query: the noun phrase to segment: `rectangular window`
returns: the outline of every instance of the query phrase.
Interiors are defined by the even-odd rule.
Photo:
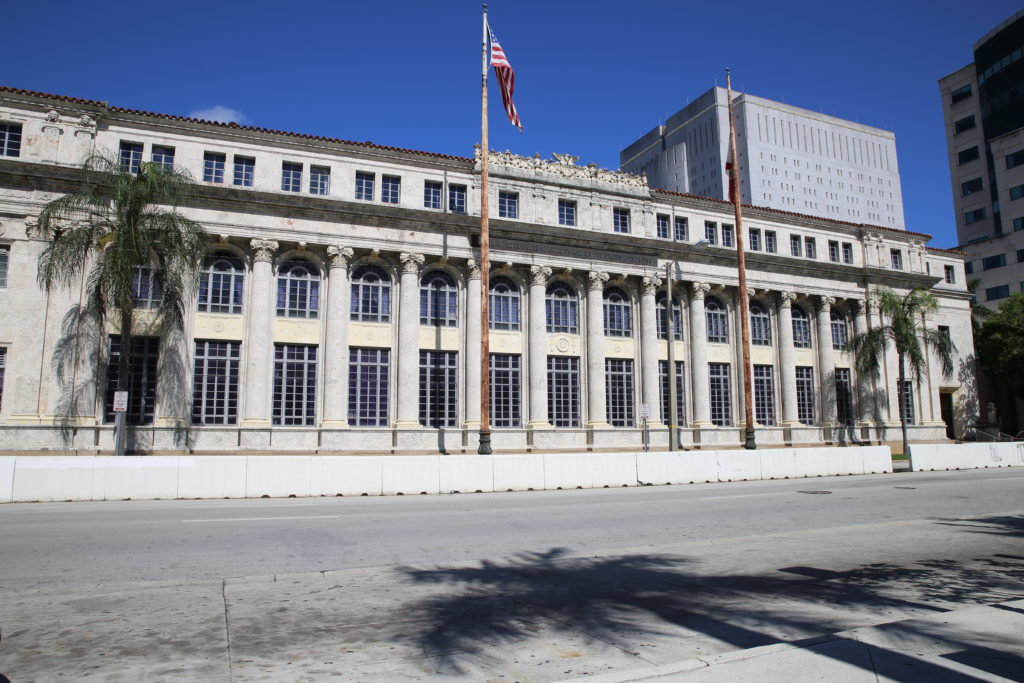
[[[548,420],[554,427],[580,427],[580,397],[579,358],[564,356],[548,356],[547,361],[548,407]]]
[[[837,421],[841,424],[848,425],[853,423],[854,419],[853,413],[852,392],[851,376],[849,368],[835,368],[834,375],[835,381],[837,416]]]
[[[500,218],[518,219],[518,206],[519,194],[515,192],[499,191],[498,202],[498,213]]]
[[[955,104],[969,98],[972,93],[972,86],[969,84],[950,92],[950,103]]]
[[[842,259],[844,264],[853,264],[854,260],[853,255],[853,248],[851,243],[842,243]]]
[[[974,269],[972,261],[966,261],[964,264],[965,274],[973,274]]]
[[[1009,285],[1002,285],[1000,286],[992,287],[986,289],[986,300],[991,301],[1006,298],[1009,296]]]
[[[983,270],[989,270],[1005,266],[1006,262],[1005,253],[983,258],[982,263]]]
[[[1020,150],[1006,156],[1006,168],[1009,169],[1018,166],[1024,165],[1024,150]]]
[[[669,239],[669,226],[670,220],[669,216],[661,214],[656,214],[656,234],[658,238],[665,239]]]
[[[710,417],[713,424],[719,426],[730,426],[732,423],[731,408],[730,365],[725,363],[709,363],[709,383]]]
[[[1016,200],[1021,199],[1024,195],[1024,185],[1018,185],[1009,189],[1010,200]]]
[[[686,397],[683,367],[683,361],[677,359],[676,364],[676,417],[674,425],[678,426],[686,424]],[[669,401],[670,397],[668,389],[668,360],[658,360],[658,380],[661,403],[661,421],[668,425],[669,411]]]
[[[204,152],[203,181],[213,183],[223,183],[226,163],[226,155],[222,153],[210,152]]]
[[[192,415],[192,424],[236,424],[238,411],[239,387],[240,341],[204,341],[196,340],[194,372]]]
[[[2,402],[5,373],[7,350],[5,347],[0,347],[0,408],[2,408]]]
[[[9,263],[10,247],[9,245],[0,245],[0,288],[6,288],[7,284]]]
[[[894,270],[903,270],[902,252],[897,249],[890,249],[891,268]]]
[[[7,156],[16,157],[20,156],[20,150],[22,134],[22,128],[21,124],[9,123],[0,123],[0,156]]]
[[[795,367],[797,398],[797,407],[798,421],[803,424],[808,425],[813,424],[815,420],[815,405],[813,375],[813,367]]]
[[[794,235],[790,235],[791,251],[791,255],[795,257],[800,257],[802,254],[802,241],[800,236]]]
[[[316,417],[317,346],[311,345],[275,344],[275,352],[272,421],[273,425],[300,426],[314,426]]]
[[[630,233],[630,209],[617,208],[613,208],[613,230],[617,233]]]
[[[449,185],[448,202],[448,209],[451,214],[467,214],[467,187],[464,185],[453,184]]]
[[[958,152],[958,166],[980,158],[979,146],[974,146]]]
[[[375,193],[375,174],[365,172],[357,171],[355,177],[355,198],[358,200],[373,201]]]
[[[807,236],[804,240],[805,254],[806,258],[811,259],[816,259],[816,239]]]
[[[328,195],[330,191],[330,168],[321,166],[311,166],[310,170],[309,193],[315,195]]]
[[[705,239],[709,245],[717,245],[717,223],[708,221],[705,221]]]
[[[131,173],[138,173],[141,162],[143,151],[143,145],[137,143],[121,142],[119,155],[121,170]]]
[[[576,201],[558,199],[558,221],[559,225],[568,226],[576,226]]]
[[[950,283],[956,283],[955,270],[953,266],[949,265],[944,265],[944,276],[945,282]]]
[[[981,208],[972,211],[964,212],[964,222],[966,226],[985,219],[987,214],[985,208]]]
[[[1019,231],[1024,230],[1024,217],[1019,217],[1014,219],[1013,220],[1013,227],[1014,231]]]
[[[734,229],[732,225],[724,224],[721,227],[722,247],[734,247]]]
[[[675,230],[674,237],[675,241],[687,241],[688,225],[688,219],[684,217],[676,217],[674,221],[674,226]]]
[[[387,175],[382,175],[381,184],[381,201],[387,203],[398,204],[400,200],[401,177],[397,176]]]
[[[900,387],[899,408],[901,417],[909,424],[914,423],[915,418],[914,411],[913,383],[909,380],[906,380],[901,383]]]
[[[755,421],[761,425],[772,426],[776,424],[775,409],[775,395],[773,369],[772,365],[754,365],[753,370],[754,387],[753,385],[754,413]]]
[[[839,247],[839,243],[836,241],[828,241],[828,251],[829,261],[837,263],[840,261]]]
[[[167,170],[173,170],[174,164],[175,148],[171,147],[153,145],[151,159],[153,163]]]
[[[498,428],[505,427],[510,428],[519,427],[521,423],[521,381],[520,364],[521,356],[510,354],[490,354],[490,418],[491,426]]]
[[[974,115],[970,115],[954,122],[954,129],[956,135],[966,131],[974,128],[976,124]]]
[[[233,160],[234,168],[233,184],[237,186],[252,187],[254,182],[255,159],[250,157],[245,157],[236,155]]]
[[[775,231],[765,231],[765,251],[768,253],[777,253],[777,239]]]
[[[133,268],[131,288],[134,302],[134,308],[152,310],[158,309],[161,301],[161,293],[160,284],[152,268],[137,266]]]
[[[350,347],[348,411],[348,422],[350,426],[368,427],[387,427],[389,414],[388,409],[390,354],[390,349],[382,348],[366,348]]]
[[[126,423],[130,425],[153,424],[158,367],[159,337],[133,337],[131,341],[131,350],[128,356],[128,380],[125,387],[129,393]],[[109,339],[109,361],[107,375],[107,390],[105,400],[105,422],[110,423],[116,421],[113,407],[114,393],[117,389],[120,370],[121,344],[121,337],[112,335]]]
[[[443,186],[442,182],[432,181],[424,181],[424,208],[433,209],[441,209],[441,201]]]
[[[282,162],[282,173],[281,188],[283,191],[296,192],[301,192],[302,176],[302,164]]]
[[[963,197],[980,191],[983,189],[983,182],[981,176],[961,183],[961,190]]]
[[[457,352],[433,351],[420,350],[419,354],[420,358],[419,371],[419,423],[427,427],[455,427],[457,423],[458,368],[457,359]]]
[[[628,359],[617,359],[607,358],[605,372],[606,386],[606,402],[607,422],[614,427],[632,427],[634,423],[633,392],[633,361]]]
[[[760,229],[751,229],[749,235],[749,242],[751,251],[760,251],[761,247],[761,233]]]
[[[1018,249],[1016,252],[1016,259],[1018,263],[1024,262],[1024,249]],[[3,279],[1,283],[0,281],[0,286],[6,286],[6,272],[3,273]]]

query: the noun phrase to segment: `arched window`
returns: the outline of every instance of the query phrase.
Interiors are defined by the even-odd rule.
[[[771,337],[770,317],[766,309],[758,302],[752,302],[749,309],[750,313],[751,343],[754,345],[770,346],[772,342]]]
[[[811,348],[811,340],[810,325],[808,316],[804,309],[799,306],[792,305],[792,323],[794,347],[799,348]]]
[[[241,314],[244,288],[244,267],[241,259],[229,253],[221,252],[207,259],[201,272],[198,293],[198,311],[206,313]]]
[[[561,333],[578,334],[578,303],[574,291],[564,283],[555,283],[548,287],[546,295],[546,313],[547,333]]]
[[[389,276],[382,268],[375,266],[362,266],[355,270],[351,279],[351,293],[350,316],[352,320],[368,322],[390,322],[391,294],[391,281]]]
[[[728,343],[728,323],[726,310],[722,304],[715,298],[708,298],[705,304],[707,336],[707,341],[714,343]]]
[[[299,258],[282,263],[278,270],[277,291],[277,315],[281,317],[306,318],[318,318],[320,275],[318,269],[310,262]]]
[[[458,320],[457,286],[452,276],[443,271],[436,270],[425,273],[421,280],[420,303],[420,324],[436,326],[457,326]]]
[[[491,280],[489,296],[489,314],[490,328],[498,330],[520,330],[520,293],[518,287],[509,279],[505,277],[498,277]]]
[[[833,348],[838,350],[843,348],[849,338],[847,321],[841,312],[832,310],[830,314],[832,341]]]
[[[666,339],[665,312],[667,294],[661,292],[656,299],[657,334],[659,339]],[[673,339],[677,341],[682,341],[682,312],[680,304],[677,300],[673,300],[672,307],[672,319]]]
[[[628,296],[621,290],[617,288],[608,288],[603,293],[604,302],[603,307],[605,336],[629,337],[632,335],[632,326],[631,303]]]

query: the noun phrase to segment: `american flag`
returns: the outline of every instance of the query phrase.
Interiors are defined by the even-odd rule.
[[[522,131],[522,125],[515,106],[512,100],[515,79],[514,72],[503,50],[489,26],[488,31],[490,46],[490,64],[494,69],[499,82],[505,111],[511,123]]]

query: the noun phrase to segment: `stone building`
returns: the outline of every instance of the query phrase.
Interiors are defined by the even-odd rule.
[[[4,361],[0,449],[106,451],[112,449],[112,357],[122,352],[112,328],[89,335],[68,316],[81,302],[78,286],[47,297],[36,284],[36,263],[43,246],[33,227],[42,204],[75,188],[83,156],[100,151],[118,155],[129,168],[145,159],[186,169],[196,177],[196,194],[182,210],[210,232],[211,249],[184,332],[156,337],[141,310],[133,349],[129,447],[141,452],[475,452],[480,416],[480,377],[479,160],[137,111],[85,100],[0,87],[0,252],[4,276],[0,305],[0,357]],[[491,417],[495,450],[639,449],[643,441],[640,406],[649,407],[649,444],[664,449],[669,373],[677,384],[683,447],[739,446],[744,425],[733,205],[718,199],[651,189],[645,177],[576,164],[576,157],[530,158],[491,152]],[[929,235],[750,206],[745,209],[757,439],[763,445],[896,441],[899,437],[895,357],[891,354],[878,378],[858,377],[841,343],[879,321],[868,296],[872,287],[931,287],[941,307],[929,324],[947,329],[959,349],[958,373],[947,379],[935,367],[903,393],[913,440],[941,440],[976,420],[968,301],[961,254],[925,246]],[[148,309],[156,295],[139,272],[138,308]],[[672,302],[666,300],[667,277],[672,279]],[[667,367],[669,343],[677,366]]]

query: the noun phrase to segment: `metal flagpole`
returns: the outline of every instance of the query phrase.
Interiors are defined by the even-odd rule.
[[[749,449],[756,449],[751,379],[749,302],[746,280],[746,271],[744,247],[744,234],[742,226],[741,194],[739,185],[736,136],[733,112],[730,69],[726,67],[727,94],[731,150],[730,201],[734,204],[736,245],[738,262],[739,292],[741,327],[741,337],[746,425],[744,448]]]
[[[487,85],[489,35],[487,17],[487,5],[483,4],[482,80],[481,141],[481,222],[480,245],[481,291],[481,358],[480,425],[478,454],[487,455],[492,454],[490,425],[489,328],[489,212],[488,167],[489,161]]]
[[[667,345],[668,409],[668,415],[664,417],[669,429],[669,442],[668,447],[669,451],[677,450],[678,444],[678,427],[677,423],[678,399],[675,377],[673,299],[673,284],[672,284],[674,260],[666,262],[666,310],[664,318],[666,332]]]

